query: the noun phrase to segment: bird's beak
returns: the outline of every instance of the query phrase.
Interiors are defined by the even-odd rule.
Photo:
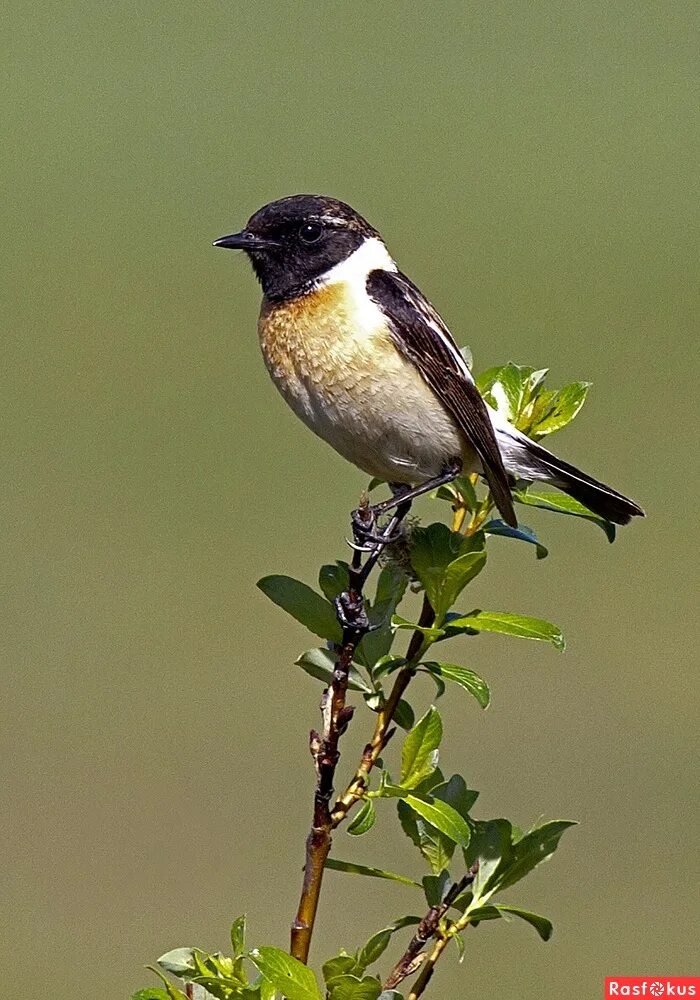
[[[248,251],[264,250],[270,248],[279,248],[281,244],[273,240],[268,239],[259,236],[244,229],[243,231],[222,237],[214,241],[213,246],[218,247]]]

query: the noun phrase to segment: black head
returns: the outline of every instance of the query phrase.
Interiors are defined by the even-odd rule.
[[[244,250],[248,255],[266,296],[273,299],[289,298],[301,293],[332,267],[347,258],[368,238],[378,237],[378,233],[351,206],[332,198],[313,195],[294,195],[271,203],[258,210],[249,220],[244,230],[215,241],[214,246]]]

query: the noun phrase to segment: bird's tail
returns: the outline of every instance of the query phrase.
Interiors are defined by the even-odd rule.
[[[619,524],[627,524],[633,516],[644,516],[644,511],[637,503],[564,461],[511,427],[497,427],[496,431],[507,471],[522,478],[547,482],[571,496],[593,512],[609,521]]]

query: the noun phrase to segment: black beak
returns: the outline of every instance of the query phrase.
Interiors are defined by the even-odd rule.
[[[263,250],[270,248],[278,248],[282,245],[278,242],[261,237],[244,229],[243,231],[222,237],[214,241],[213,246],[218,247],[248,251]]]

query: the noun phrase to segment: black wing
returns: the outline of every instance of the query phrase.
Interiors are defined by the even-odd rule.
[[[507,475],[487,408],[448,329],[437,312],[412,282],[402,273],[375,269],[367,277],[367,292],[386,315],[391,335],[399,351],[416,366],[423,378],[451,414],[482,462],[485,476],[501,516],[510,526],[518,526]]]

